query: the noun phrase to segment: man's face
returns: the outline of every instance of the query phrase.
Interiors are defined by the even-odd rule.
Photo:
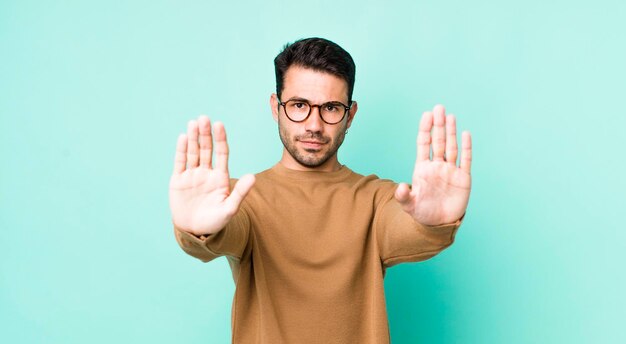
[[[310,115],[305,121],[297,123],[290,120],[285,114],[284,107],[278,105],[277,95],[273,94],[270,101],[274,118],[278,121],[280,137],[285,149],[282,160],[293,168],[304,167],[309,169],[332,170],[337,163],[336,152],[343,142],[346,131],[350,126],[357,108],[355,102],[341,122],[331,125],[326,123],[321,119],[318,107],[312,107]],[[285,102],[291,99],[304,99],[314,106],[333,101],[338,101],[348,106],[348,86],[346,81],[338,77],[328,73],[316,71],[298,66],[292,66],[285,72],[281,101]]]

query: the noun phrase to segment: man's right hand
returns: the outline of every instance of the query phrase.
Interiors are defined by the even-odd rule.
[[[243,199],[253,186],[255,179],[253,175],[245,175],[238,180],[231,193],[228,166],[228,147],[225,130],[222,123],[216,122],[213,126],[215,142],[215,169],[212,165],[213,141],[211,133],[211,124],[209,118],[205,116],[200,116],[197,121],[193,120],[189,122],[187,134],[181,134],[178,139],[173,173],[170,180],[169,193],[170,206],[174,225],[180,229],[198,236],[216,233],[223,229],[232,217],[236,214]]]

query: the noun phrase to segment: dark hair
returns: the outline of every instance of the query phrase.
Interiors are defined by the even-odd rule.
[[[283,90],[284,76],[289,67],[294,65],[332,74],[346,81],[348,85],[348,99],[351,103],[355,79],[355,64],[350,54],[334,42],[321,38],[313,38],[299,39],[291,44],[286,44],[283,49],[274,60],[276,79],[276,92],[279,98]]]

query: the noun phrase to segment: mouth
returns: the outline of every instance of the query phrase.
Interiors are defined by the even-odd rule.
[[[304,149],[309,150],[317,150],[321,149],[324,144],[326,144],[326,142],[316,139],[308,138],[306,139],[298,139],[296,140],[300,142]]]

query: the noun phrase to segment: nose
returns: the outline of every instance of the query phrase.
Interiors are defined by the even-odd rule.
[[[322,132],[323,127],[324,123],[322,120],[319,106],[312,106],[310,115],[309,116],[305,121],[305,128],[307,131],[316,132]]]

